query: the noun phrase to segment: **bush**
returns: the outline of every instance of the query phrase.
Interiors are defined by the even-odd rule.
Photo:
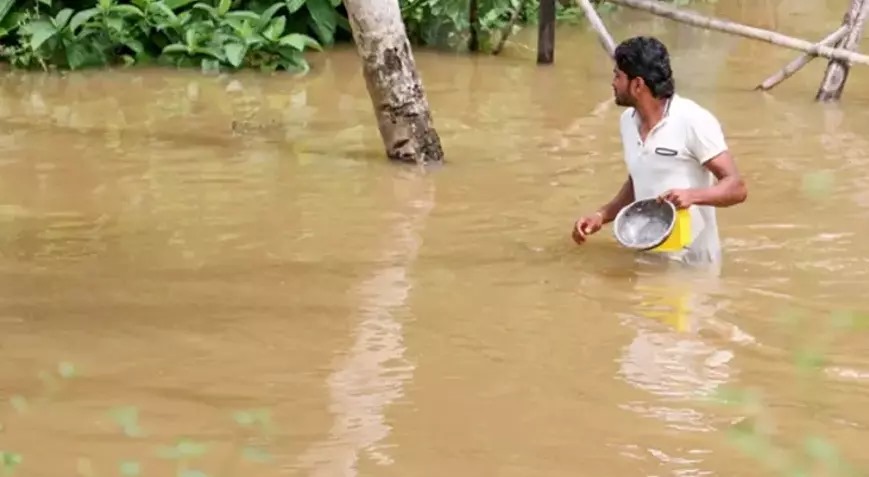
[[[309,49],[319,50],[333,43],[340,30],[349,31],[347,20],[336,8],[341,0],[288,0],[277,2],[257,0],[218,0],[214,1],[174,0],[60,0],[0,0],[0,57],[16,67],[74,69],[136,63],[155,63],[178,66],[198,66],[205,70],[246,68],[253,67],[268,71],[281,70],[304,72],[309,69],[303,53]]]

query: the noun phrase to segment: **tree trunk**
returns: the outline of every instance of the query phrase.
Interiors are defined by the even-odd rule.
[[[555,8],[555,0],[539,0],[538,38],[537,53],[537,64],[551,64],[554,60],[555,24],[556,15]]]
[[[603,22],[594,7],[589,0],[578,0],[578,4],[583,11],[585,16],[596,33],[601,44],[610,57],[610,59],[614,57],[615,42],[603,23]]]
[[[814,59],[818,55],[809,53],[805,53],[788,64],[783,68],[765,80],[754,89],[758,90],[762,90],[766,91],[770,90],[794,74]],[[820,41],[818,44],[825,46],[832,46],[845,37],[849,30],[848,26],[844,25],[837,30]]]
[[[869,65],[869,56],[838,48],[823,46],[804,40],[784,35],[771,31],[714,18],[709,18],[693,12],[676,9],[662,2],[647,0],[605,0],[615,4],[648,12],[675,21],[706,29],[728,33],[769,43],[779,46],[822,56],[832,59],[838,59],[860,64]]]
[[[400,13],[399,0],[344,0],[356,47],[362,61],[363,73],[375,113],[379,131],[389,159],[394,161],[423,164],[443,161],[444,155],[439,137],[436,131],[421,80],[416,70],[415,62]]]
[[[476,52],[479,50],[479,0],[469,0],[469,21],[470,29],[469,46],[469,51]]]
[[[825,74],[816,96],[816,100],[824,102],[840,100],[851,66],[847,62],[839,60],[831,60],[828,64]],[[849,28],[848,34],[837,46],[846,50],[855,50],[861,38],[866,20],[869,15],[869,1],[861,0],[852,0],[849,11],[845,15],[843,24]]]

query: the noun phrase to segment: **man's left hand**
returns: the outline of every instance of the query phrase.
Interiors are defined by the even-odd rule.
[[[672,189],[662,194],[657,198],[660,200],[667,200],[674,204],[677,209],[684,209],[696,203],[696,194],[694,190],[690,189]]]

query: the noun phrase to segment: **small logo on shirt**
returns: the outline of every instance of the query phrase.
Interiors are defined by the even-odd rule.
[[[678,151],[671,149],[662,147],[658,147],[655,149],[655,153],[660,155],[667,156],[676,156],[678,153]]]

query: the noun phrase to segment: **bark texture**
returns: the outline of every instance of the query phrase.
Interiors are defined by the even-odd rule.
[[[356,47],[362,61],[363,73],[374,110],[379,130],[388,158],[393,161],[421,164],[443,162],[444,155],[439,136],[436,131],[428,103],[401,17],[398,0],[344,0]]]
[[[797,72],[814,59],[818,55],[815,53],[805,53],[788,64],[783,68],[762,82],[754,89],[767,91],[770,90]],[[817,45],[826,46],[833,46],[846,36],[849,30],[848,26],[844,25],[837,30],[820,41]]]
[[[845,61],[834,59],[829,62],[823,79],[816,96],[816,100],[824,102],[840,100],[851,66]],[[869,1],[861,0],[852,0],[849,9],[844,18],[843,25],[847,27],[849,32],[837,45],[840,49],[853,50],[857,47],[861,38],[866,20],[869,15]]]
[[[815,53],[819,56],[862,64],[869,65],[869,56],[839,48],[823,46],[804,40],[784,35],[771,31],[714,18],[710,18],[693,12],[677,9],[662,2],[650,0],[605,0],[611,3],[648,12],[675,21],[707,29],[736,35],[757,40],[808,53]]]

